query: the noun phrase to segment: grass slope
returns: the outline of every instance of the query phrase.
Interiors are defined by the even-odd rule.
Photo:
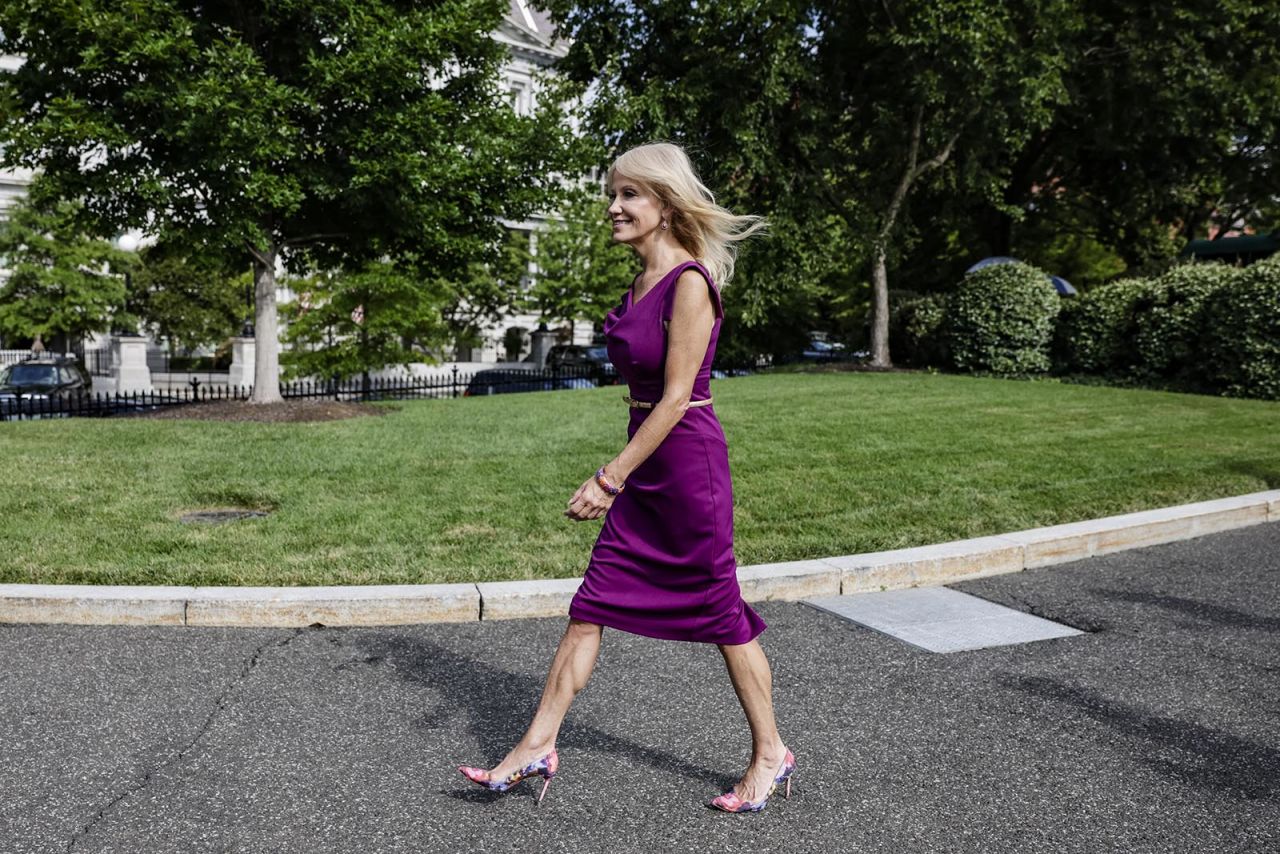
[[[422,583],[576,576],[583,572],[600,523],[573,523],[560,514],[574,489],[625,442],[626,411],[619,388],[396,404],[402,408],[388,417],[305,424],[80,419],[0,424],[0,451],[7,471],[0,481],[0,582],[256,585]],[[736,556],[744,564],[881,550],[991,534],[1257,491],[1280,486],[1280,404],[1146,391],[913,373],[758,375],[714,383],[717,408],[728,438],[735,486]],[[181,524],[176,518],[187,510],[226,506],[270,508],[270,517],[210,527]]]

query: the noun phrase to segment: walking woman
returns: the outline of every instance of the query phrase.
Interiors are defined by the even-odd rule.
[[[735,215],[720,206],[696,175],[686,153],[674,144],[658,143],[634,147],[615,160],[607,175],[614,240],[630,245],[643,263],[643,270],[603,322],[609,358],[630,386],[628,444],[575,491],[565,512],[573,520],[605,519],[583,580],[569,607],[569,622],[552,663],[538,709],[525,735],[494,769],[459,766],[469,780],[501,792],[528,776],[545,779],[539,802],[560,765],[555,740],[572,699],[588,682],[600,647],[603,625],[654,638],[718,644],[750,726],[753,758],[738,784],[707,805],[730,812],[759,811],[780,782],[788,795],[796,761],[779,736],[773,715],[770,666],[756,638],[767,625],[741,597],[733,548],[732,492],[725,435],[712,407],[709,378],[723,313],[719,288],[732,277],[736,242],[765,227],[760,217]]]

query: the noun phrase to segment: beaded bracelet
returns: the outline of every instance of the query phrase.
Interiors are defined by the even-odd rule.
[[[614,486],[608,482],[605,476],[604,466],[601,466],[595,474],[595,478],[598,485],[609,495],[615,496],[624,490],[625,485]]]

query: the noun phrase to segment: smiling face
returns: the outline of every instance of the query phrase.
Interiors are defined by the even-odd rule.
[[[614,240],[622,243],[635,244],[661,230],[661,223],[668,210],[648,188],[623,174],[615,172],[608,193],[611,202],[608,208],[608,214],[613,225],[612,235]]]

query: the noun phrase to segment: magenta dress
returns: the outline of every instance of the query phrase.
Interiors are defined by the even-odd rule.
[[[607,513],[582,582],[569,607],[570,617],[654,638],[724,644],[745,644],[765,630],[766,624],[741,597],[734,556],[732,491],[726,440],[712,405],[689,408],[656,450],[632,472]],[[698,262],[685,262],[671,271],[633,306],[629,289],[619,306],[607,315],[604,326],[608,354],[636,400],[657,402],[663,393],[667,335],[663,320],[670,320],[676,280],[689,268],[701,272],[711,289],[716,316],[708,348],[693,385],[691,400],[710,398],[710,374],[723,315],[719,292],[707,270]],[[653,410],[631,407],[628,439]]]

